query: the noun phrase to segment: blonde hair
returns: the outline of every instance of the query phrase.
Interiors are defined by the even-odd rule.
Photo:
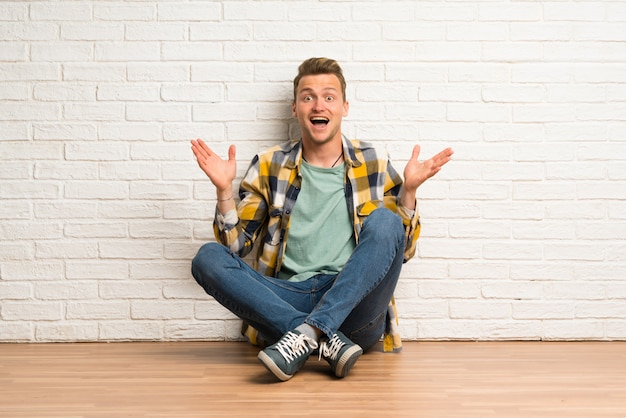
[[[341,68],[337,61],[333,59],[320,57],[322,58],[310,58],[301,63],[298,69],[298,75],[293,79],[294,99],[295,102],[297,92],[297,88],[300,81],[303,77],[308,75],[331,74],[336,76],[340,83],[344,103],[346,100],[346,82]]]

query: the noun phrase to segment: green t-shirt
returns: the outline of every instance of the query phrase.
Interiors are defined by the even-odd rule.
[[[349,216],[344,191],[345,164],[332,168],[322,168],[311,165],[303,161],[301,166],[302,182],[301,189],[292,212],[288,237],[282,267],[278,277],[292,281],[304,281],[317,274],[338,274],[356,246],[355,242],[352,223]]]

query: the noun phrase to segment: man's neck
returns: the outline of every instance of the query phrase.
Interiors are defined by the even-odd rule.
[[[341,162],[343,155],[343,145],[341,139],[341,135],[338,140],[322,144],[318,144],[303,140],[303,158],[308,163],[314,166],[325,168],[330,168],[335,166]]]

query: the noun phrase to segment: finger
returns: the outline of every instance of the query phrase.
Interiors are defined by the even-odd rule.
[[[420,145],[415,145],[413,149],[411,159],[413,159],[418,160],[418,159],[421,149]]]
[[[228,161],[235,160],[236,156],[236,150],[235,145],[230,145],[229,149],[228,150]]]
[[[207,155],[211,155],[212,153],[211,149],[210,149],[202,139],[198,139],[197,142],[201,150],[202,149]]]
[[[443,150],[433,157],[433,161],[437,163],[438,165],[442,165],[448,162],[450,159],[453,153],[451,149],[452,148],[448,148],[444,150]]]

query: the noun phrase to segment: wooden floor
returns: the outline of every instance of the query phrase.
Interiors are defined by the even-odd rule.
[[[329,417],[586,417],[626,417],[626,342],[406,342],[402,354],[384,354],[378,351],[368,353],[361,358],[347,378],[341,380],[331,377],[327,363],[311,357],[305,367],[288,382],[278,383],[258,362],[255,348],[244,342],[178,342],[168,343],[0,344],[0,417],[200,417],[223,416],[290,417],[302,416]]]

